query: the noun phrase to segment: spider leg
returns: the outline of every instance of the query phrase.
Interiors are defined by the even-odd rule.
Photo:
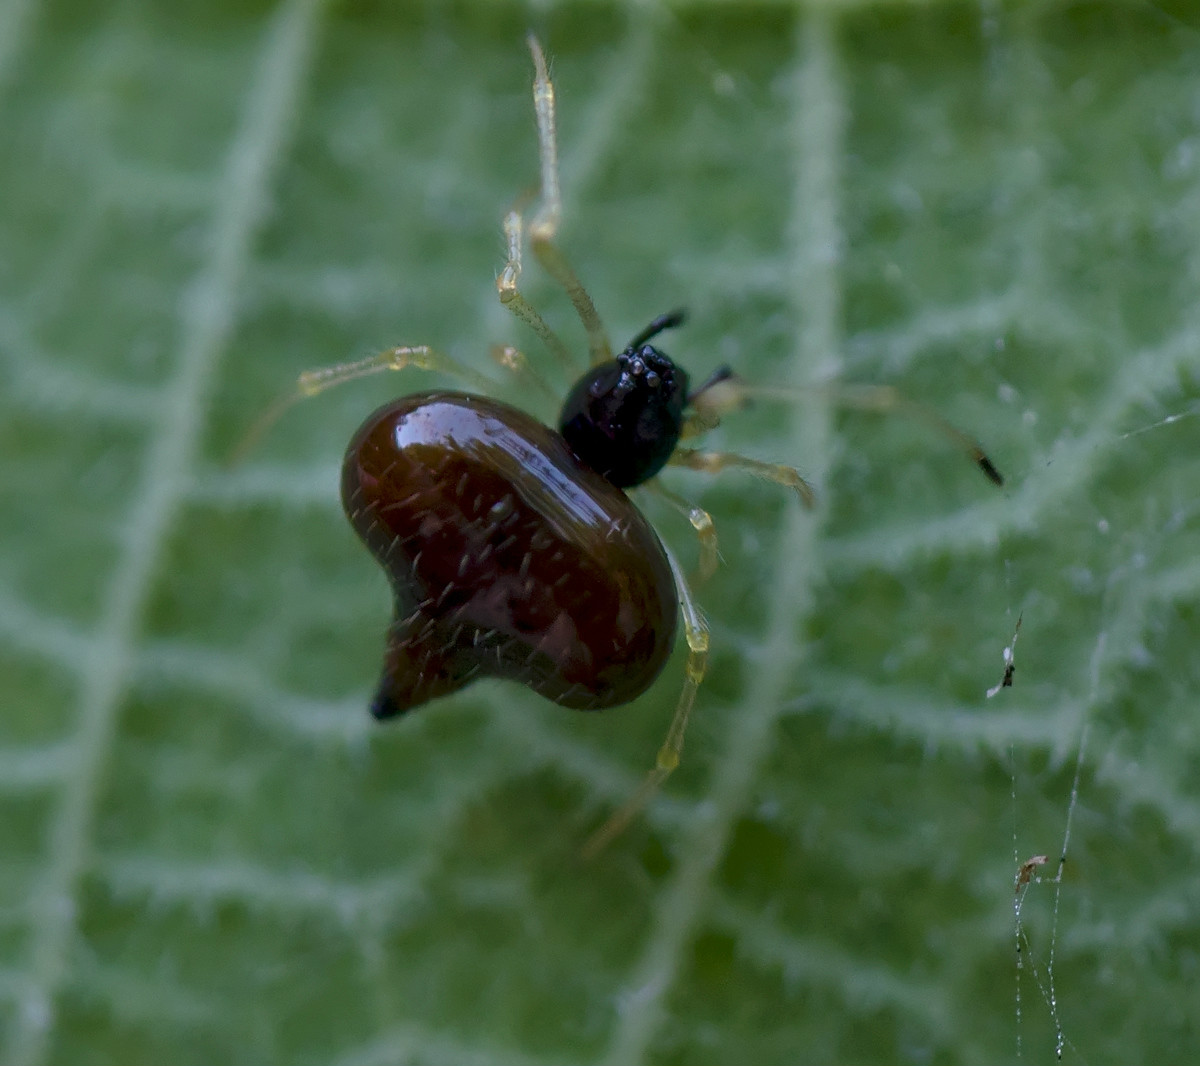
[[[345,362],[302,372],[293,388],[279,397],[260,414],[229,454],[228,463],[232,466],[244,459],[271,427],[292,407],[304,400],[318,395],[339,385],[380,372],[400,370],[412,367],[456,377],[472,388],[482,392],[488,392],[494,383],[446,353],[426,345],[393,347],[359,360]]]
[[[572,361],[566,347],[519,291],[518,285],[522,270],[521,250],[526,232],[532,250],[542,267],[567,293],[586,331],[592,366],[612,359],[612,347],[593,301],[555,242],[563,213],[557,147],[555,93],[542,48],[536,37],[530,35],[527,40],[535,67],[533,95],[537,123],[541,177],[541,196],[531,220],[526,224],[520,211],[512,210],[504,219],[504,228],[508,245],[508,260],[496,283],[501,302],[538,334],[561,362],[570,369]]]
[[[684,738],[699,687],[706,673],[709,653],[709,628],[698,607],[687,580],[674,554],[664,546],[675,580],[682,613],[688,650],[684,681],[670,726],[658,752],[654,766],[633,794],[586,842],[582,853],[585,859],[594,858],[628,827],[680,763]]]

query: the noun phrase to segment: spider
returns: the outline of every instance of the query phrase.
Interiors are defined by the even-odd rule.
[[[643,486],[685,514],[699,537],[701,578],[717,568],[717,536],[709,514],[671,493],[656,478],[666,464],[715,473],[734,466],[793,490],[809,506],[814,490],[794,467],[681,445],[757,395],[778,395],[778,390],[756,390],[723,367],[694,387],[686,371],[650,341],[685,321],[682,310],[657,316],[615,356],[593,302],[556,242],[562,211],[556,136],[555,92],[541,44],[530,34],[542,193],[530,218],[514,208],[503,219],[508,258],[496,281],[500,302],[529,327],[576,380],[562,404],[557,428],[550,428],[518,408],[483,395],[492,382],[444,352],[425,345],[393,347],[368,358],[304,372],[293,391],[265,413],[242,444],[245,449],[287,406],[340,384],[376,372],[414,367],[452,375],[474,391],[439,389],[408,394],[383,405],[366,419],[346,448],[341,496],[350,523],[388,575],[395,601],[379,686],[369,709],[378,720],[396,717],[485,676],[512,680],[565,707],[597,711],[631,702],[656,682],[675,644],[680,615],[688,651],[682,688],[653,768],[633,796],[594,833],[584,851],[593,855],[622,831],[679,764],[685,733],[709,659],[709,630],[676,556],[660,539],[626,491]],[[586,333],[591,366],[581,376],[568,348],[519,289],[525,246],[568,296]],[[964,448],[993,482],[1003,481],[978,444],[938,417],[887,388],[843,389],[843,399],[862,407],[905,410],[931,421]],[[491,356],[534,388],[549,391],[516,348],[495,346]]]

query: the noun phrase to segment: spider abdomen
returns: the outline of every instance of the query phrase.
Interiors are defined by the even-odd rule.
[[[365,421],[349,445],[343,467],[342,499],[351,523],[389,576],[396,602],[379,690],[371,708],[376,717],[391,717],[488,675],[519,681],[546,698],[571,708],[600,709],[631,701],[654,682],[672,651],[677,623],[677,599],[673,576],[658,536],[625,493],[580,463],[558,433],[508,404],[459,392],[437,391],[409,395],[381,407]]]

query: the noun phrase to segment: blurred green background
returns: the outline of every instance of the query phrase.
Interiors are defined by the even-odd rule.
[[[0,1053],[6,1063],[533,1063],[1052,1062],[1116,1063],[1200,1058],[1200,725],[1196,641],[1200,586],[1200,31],[1191,5],[1030,3],[652,4],[167,3],[6,0],[0,10]],[[256,414],[302,370],[402,343],[436,343],[487,371],[489,342],[537,347],[495,301],[502,212],[537,185],[526,30],[542,35],[558,82],[566,209],[563,240],[617,341],[681,303],[694,314],[663,346],[700,377],[724,361],[763,384],[841,380],[896,385],[982,438],[1010,481],[1000,492],[921,423],[837,409],[822,399],[754,409],[714,433],[715,445],[797,465],[820,489],[815,513],[740,475],[668,477],[716,516],[725,565],[699,595],[713,626],[714,655],[680,771],[643,819],[590,866],[578,847],[648,769],[679,689],[682,659],[635,705],[594,717],[560,710],[511,685],[483,684],[383,728],[366,717],[390,605],[383,579],[342,519],[335,486],[342,448],[362,416],[389,396],[433,381],[419,372],[355,383],[291,411],[242,466],[221,461]],[[1061,853],[1071,817],[1063,884],[1030,886],[1019,972],[1013,874],[1024,858]],[[582,340],[565,298],[531,273],[528,293],[575,345]],[[986,700],[1021,611],[1014,687]],[[694,562],[687,523],[648,502],[665,538]]]

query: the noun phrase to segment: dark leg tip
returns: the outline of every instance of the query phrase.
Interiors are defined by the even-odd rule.
[[[1004,486],[1004,478],[993,464],[989,458],[981,453],[977,458],[977,463],[984,473],[992,482],[998,486]]]

